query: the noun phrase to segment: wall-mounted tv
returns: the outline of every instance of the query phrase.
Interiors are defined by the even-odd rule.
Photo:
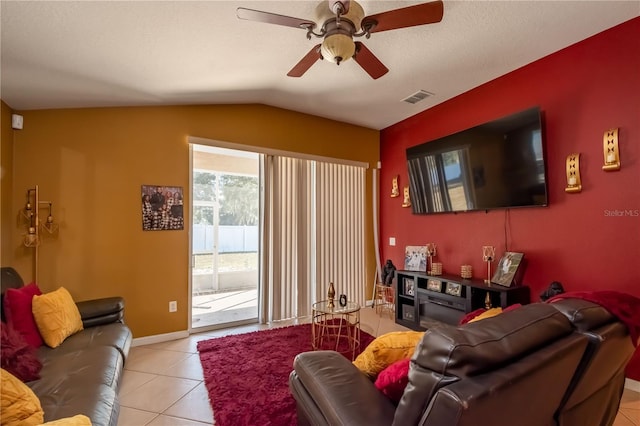
[[[542,124],[540,108],[531,108],[445,137],[408,148],[406,152],[407,158],[411,200],[413,213],[422,214],[498,209],[517,207],[546,206],[548,202]]]

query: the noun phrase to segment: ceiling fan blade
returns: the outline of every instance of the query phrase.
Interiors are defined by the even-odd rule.
[[[375,26],[370,30],[371,33],[409,27],[440,22],[443,16],[443,2],[440,0],[416,5],[384,12],[363,18],[362,23],[363,28],[370,22],[376,22]]]
[[[317,44],[290,70],[287,76],[292,77],[301,77],[317,60],[322,58],[320,51],[320,44]]]
[[[387,67],[361,42],[355,42],[356,46],[356,52],[353,58],[373,79],[378,79],[389,71]]]
[[[266,12],[240,7],[237,10],[237,15],[239,19],[268,23],[303,29],[314,28],[316,25],[313,21]]]

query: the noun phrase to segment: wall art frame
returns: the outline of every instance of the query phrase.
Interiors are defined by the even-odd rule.
[[[178,186],[141,185],[142,221],[142,231],[184,230],[184,205],[183,188]]]

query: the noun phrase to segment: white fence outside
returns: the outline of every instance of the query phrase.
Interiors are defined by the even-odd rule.
[[[219,244],[217,248],[217,253],[250,252],[257,252],[259,241],[258,226],[218,226],[218,238]],[[193,254],[205,254],[214,252],[214,229],[213,225],[202,225],[198,224],[193,226],[193,233],[192,246]]]

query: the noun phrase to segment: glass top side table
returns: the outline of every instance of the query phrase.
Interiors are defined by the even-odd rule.
[[[328,301],[326,300],[312,304],[312,346],[313,350],[333,350],[339,352],[353,360],[360,346],[360,304],[353,302],[348,302],[344,307],[334,302],[335,306],[331,309],[328,305]]]

